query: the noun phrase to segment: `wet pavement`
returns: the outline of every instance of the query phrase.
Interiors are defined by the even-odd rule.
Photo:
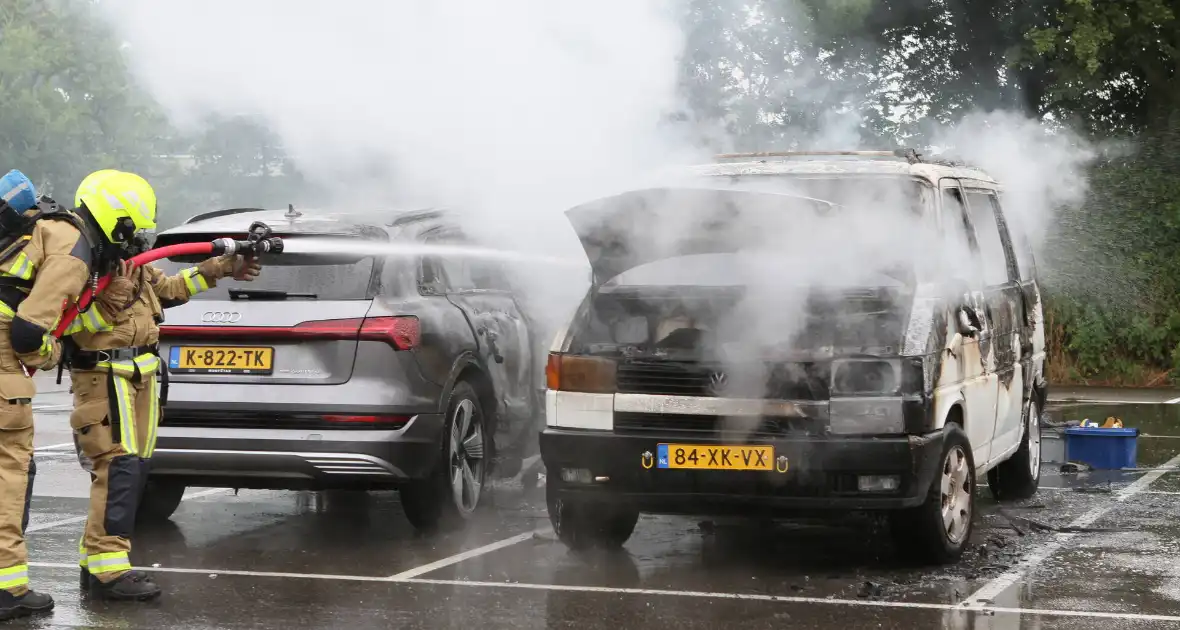
[[[884,529],[872,518],[853,516],[821,522],[782,523],[643,517],[623,553],[573,554],[552,537],[541,490],[510,483],[494,486],[476,520],[461,534],[419,537],[404,519],[395,493],[312,493],[192,489],[170,523],[140,530],[131,559],[154,573],[166,594],[150,604],[103,604],[79,596],[76,546],[86,508],[87,480],[79,468],[70,443],[67,394],[50,380],[42,381],[37,406],[38,475],[28,536],[33,587],[54,594],[58,605],[52,616],[8,623],[19,628],[458,628],[742,628],[938,628],[943,629],[1180,628],[1180,470],[1180,407],[1176,391],[1124,395],[1140,404],[1096,404],[1076,401],[1118,399],[1124,392],[1109,390],[1055,398],[1052,420],[1117,417],[1141,430],[1138,471],[1061,473],[1060,441],[1047,432],[1042,492],[1028,501],[999,505],[981,488],[973,545],[960,565],[936,569],[913,567],[895,555]]]

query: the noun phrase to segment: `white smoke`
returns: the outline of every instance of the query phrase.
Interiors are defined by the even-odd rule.
[[[276,131],[303,174],[338,191],[332,203],[351,209],[372,199],[456,206],[485,243],[544,254],[581,256],[581,248],[562,214],[570,205],[647,182],[650,169],[675,163],[708,161],[662,120],[669,113],[683,109],[678,84],[685,43],[681,1],[600,0],[574,3],[531,0],[424,2],[341,0],[328,4],[306,0],[105,0],[100,4],[127,44],[131,67],[181,127],[196,129],[207,114],[260,116]],[[891,247],[953,279],[969,272],[941,242],[915,237],[915,227],[903,219],[908,200],[874,198],[867,190],[864,207],[821,224],[804,217],[763,226],[779,233],[774,263],[747,264],[744,273],[752,295],[735,324],[756,348],[768,334],[787,336],[798,329],[799,287],[857,282],[895,262]],[[727,98],[735,109],[758,109],[754,118],[783,126],[770,136],[817,149],[848,149],[861,136],[857,109],[872,99],[854,93],[838,108],[813,114],[811,127],[796,134],[778,104],[819,103],[852,91],[834,74],[825,82],[818,61],[799,57],[810,49],[804,11],[775,11],[790,18],[775,24],[757,23],[758,10],[737,11],[713,49],[694,50],[704,67],[739,80]],[[1081,172],[1089,156],[1066,135],[1045,136],[1039,122],[1004,113],[966,119],[939,139],[1008,184],[1006,201],[1012,222],[1040,240],[1057,205],[1076,202],[1085,191]],[[563,320],[586,288],[585,275],[539,265],[529,270],[530,296],[551,325]],[[785,27],[784,37],[763,38],[764,50],[733,43],[738,30]],[[681,225],[657,239],[691,233],[696,209],[669,209]],[[796,70],[776,76],[770,59],[776,54],[797,60]],[[724,49],[731,58],[719,66],[712,57]],[[374,187],[373,164],[385,177]]]
[[[183,130],[198,130],[208,115],[258,115],[278,134],[297,167],[316,183],[333,190],[332,208],[354,210],[392,200],[410,206],[444,205],[464,214],[467,227],[487,244],[554,255],[583,254],[562,213],[574,202],[626,186],[636,175],[685,153],[678,139],[660,125],[662,118],[677,107],[677,78],[683,39],[673,5],[663,1],[601,0],[574,3],[533,0],[423,2],[340,0],[328,4],[311,0],[104,0],[100,6],[124,40],[132,69]],[[543,268],[530,270],[528,280],[553,299],[556,318],[584,291],[585,274]]]

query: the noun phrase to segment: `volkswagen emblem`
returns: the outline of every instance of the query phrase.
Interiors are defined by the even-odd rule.
[[[202,314],[201,321],[204,323],[237,323],[242,317],[240,312],[224,311],[210,311]]]
[[[721,394],[727,383],[727,377],[726,373],[718,371],[710,374],[709,381],[709,391],[716,396]]]

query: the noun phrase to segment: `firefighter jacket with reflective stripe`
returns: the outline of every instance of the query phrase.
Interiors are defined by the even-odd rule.
[[[66,332],[82,351],[94,351],[154,345],[158,342],[159,333],[158,322],[161,318],[162,309],[184,303],[195,294],[216,286],[217,281],[233,272],[233,261],[232,257],[215,257],[170,276],[151,264],[138,267],[132,274],[130,282],[113,281],[97,298],[91,307],[78,315]]]
[[[90,276],[92,255],[90,243],[74,225],[65,221],[42,220],[36,223],[27,243],[19,253],[0,263],[0,316],[11,320],[9,331],[12,352],[26,364],[44,368],[44,357],[51,349],[48,337],[61,318],[64,304],[76,301],[86,286]]]

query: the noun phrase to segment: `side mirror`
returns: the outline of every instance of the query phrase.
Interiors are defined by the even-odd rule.
[[[961,305],[957,311],[957,329],[959,333],[965,337],[974,337],[982,330],[982,325],[974,308],[967,305]]]

